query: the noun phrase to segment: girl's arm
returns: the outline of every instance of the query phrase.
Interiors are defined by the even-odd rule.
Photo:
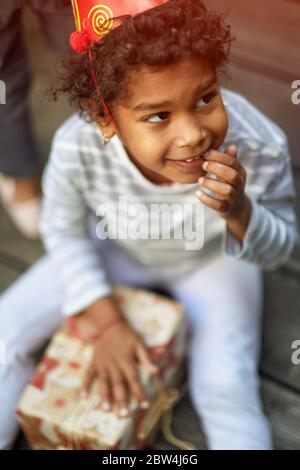
[[[258,148],[254,151],[247,147],[247,141],[238,144],[242,150],[241,154],[247,170],[247,178],[246,193],[251,203],[251,214],[248,227],[241,243],[227,226],[223,243],[223,249],[227,255],[238,259],[242,259],[259,264],[264,270],[274,270],[288,261],[298,238],[298,231],[297,220],[294,208],[296,194],[295,191],[287,140],[285,139],[282,145],[277,145],[277,151],[274,146],[257,143]]]
[[[119,321],[122,314],[113,295],[112,288],[107,278],[101,257],[88,233],[87,224],[89,212],[84,200],[82,184],[82,164],[78,153],[73,151],[71,155],[67,152],[68,145],[60,145],[59,139],[55,139],[49,161],[43,177],[44,198],[41,225],[41,231],[44,243],[57,265],[57,276],[61,277],[65,290],[65,299],[62,312],[67,316],[83,315],[94,323],[100,335],[94,340],[93,360],[86,374],[84,384],[84,392],[87,393],[95,376],[100,375],[101,401],[106,410],[110,410],[113,403],[121,416],[129,416],[129,398],[134,397],[141,407],[149,407],[148,398],[140,381],[138,364],[144,365],[152,373],[157,373],[157,368],[152,362],[148,351],[141,338],[126,321]]]
[[[74,151],[71,155],[61,148],[59,139],[55,138],[49,160],[44,173],[42,183],[44,195],[43,205],[40,228],[43,241],[47,250],[54,259],[57,267],[57,275],[60,276],[65,290],[65,298],[63,306],[63,314],[67,316],[79,313],[94,303],[99,299],[112,293],[112,288],[107,278],[100,253],[96,249],[88,234],[87,225],[89,212],[86,206],[80,185],[82,170],[80,158]]]

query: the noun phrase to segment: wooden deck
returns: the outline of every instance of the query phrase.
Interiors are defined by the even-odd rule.
[[[300,274],[300,249],[298,246],[288,265],[278,271],[265,274],[265,298],[263,342],[260,371],[261,371],[263,403],[272,424],[276,449],[300,449],[300,366],[293,365],[291,361],[291,345],[293,341],[300,338],[300,322],[299,318],[300,306],[299,284]],[[236,53],[232,68],[234,88],[241,91],[261,104],[262,108],[275,118],[278,115],[289,131],[292,142],[296,184],[298,195],[300,191],[300,165],[296,158],[300,143],[296,138],[296,127],[298,138],[299,126],[296,122],[295,108],[291,108],[287,100],[287,78],[294,55],[295,42],[291,45],[277,42],[277,54],[279,46],[282,51],[284,75],[276,62],[279,76],[268,79],[265,69],[261,70],[265,62],[256,67],[256,49],[251,46],[251,34],[246,35],[245,17],[238,12],[238,0],[228,0],[229,7],[235,7],[234,20],[243,34],[240,49],[244,54]],[[39,35],[36,24],[29,15],[27,23],[27,35],[31,49],[31,55],[37,79],[33,88],[31,97],[34,123],[42,155],[46,157],[53,132],[70,112],[68,107],[64,102],[57,105],[47,103],[47,114],[41,111],[46,102],[43,98],[43,91],[50,78],[54,63],[52,56],[45,52],[43,41],[34,39]],[[43,249],[40,243],[30,242],[18,234],[0,207],[0,292],[5,289],[32,263],[42,255]],[[195,443],[199,449],[205,449],[205,441],[199,421],[187,393],[175,409],[174,431],[177,436]],[[300,8],[296,2],[285,2],[291,7],[288,27],[292,36],[292,26],[297,24],[298,31]],[[267,36],[266,25],[257,24],[253,19],[250,23],[251,27],[264,28],[264,35],[260,35],[261,41]],[[160,436],[156,444],[156,449],[167,449],[171,448]],[[20,437],[15,448],[27,448],[24,439]],[[283,103],[284,110],[280,112],[279,107],[273,104],[279,101]],[[227,3],[222,0],[215,0],[210,3],[217,5]],[[297,201],[297,212],[300,217],[300,201]],[[273,0],[279,8],[281,0]],[[270,33],[284,34],[276,29]],[[252,58],[245,64],[247,54]],[[264,42],[265,47],[270,46],[270,42]],[[287,49],[291,57],[288,63]],[[270,7],[273,2],[266,0]],[[251,74],[248,70],[251,62]],[[274,67],[273,62],[268,69]],[[294,64],[298,63],[295,56]],[[246,19],[252,13],[248,12]]]

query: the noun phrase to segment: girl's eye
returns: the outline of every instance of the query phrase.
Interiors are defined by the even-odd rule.
[[[203,108],[208,106],[213,103],[213,102],[218,95],[216,92],[210,92],[202,97],[198,102],[199,103],[203,103],[197,107],[202,108]],[[169,117],[169,113],[167,112],[161,112],[152,115],[146,118],[145,121],[152,123],[160,123],[167,119]]]
[[[203,102],[201,103],[203,104],[197,107],[201,107],[199,108],[205,107],[213,103],[214,99],[218,96],[216,95],[218,94],[211,92],[201,98],[198,102],[199,103]]]
[[[162,113],[157,113],[150,116],[146,118],[146,121],[152,123],[159,123],[166,119],[169,115],[169,113],[167,112],[160,112]]]

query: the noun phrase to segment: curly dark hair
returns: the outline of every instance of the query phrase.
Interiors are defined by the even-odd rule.
[[[230,26],[226,24],[223,16],[213,11],[208,11],[200,0],[170,0],[164,4],[133,17],[129,15],[118,19],[122,23],[92,47],[93,66],[98,81],[102,96],[108,106],[112,106],[117,101],[125,100],[128,96],[128,81],[131,71],[145,65],[158,67],[168,65],[193,56],[198,56],[209,59],[215,73],[224,72],[227,64],[231,45],[234,38],[231,34]],[[77,55],[72,54],[65,65],[65,71],[60,78],[60,84],[55,93],[55,97],[61,93],[66,94],[72,104],[78,109],[86,112],[89,118],[88,99],[94,101],[100,116],[104,116],[104,110],[97,96],[95,86],[92,80],[89,60],[87,54]]]

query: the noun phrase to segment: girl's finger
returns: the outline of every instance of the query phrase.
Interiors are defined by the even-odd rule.
[[[110,411],[111,409],[112,403],[111,390],[111,386],[108,373],[105,371],[101,371],[100,387],[100,391],[101,399],[99,406],[104,411]]]
[[[234,169],[221,163],[214,161],[208,161],[210,162],[205,162],[202,166],[202,167],[205,171],[213,174],[218,177],[219,177],[236,188],[238,190],[239,188],[243,183],[242,179],[238,172]]]
[[[227,183],[224,183],[214,179],[206,177],[199,178],[199,182],[202,188],[205,188],[210,190],[216,193],[216,198],[222,200],[234,197],[236,194],[236,189],[232,186]]]
[[[237,158],[238,151],[236,145],[232,144],[226,149],[226,153],[234,157],[235,158]]]
[[[229,146],[227,151],[224,153],[214,150],[209,151],[204,157],[206,161],[213,161],[221,163],[238,171],[239,171],[241,164],[239,160],[237,158],[237,151],[235,146]],[[235,148],[235,150],[232,149]]]
[[[196,195],[200,201],[204,203],[206,206],[220,213],[224,212],[224,215],[228,210],[228,205],[227,201],[221,200],[216,199],[212,197],[201,191],[196,191]]]
[[[150,404],[149,400],[140,381],[137,365],[134,362],[130,363],[122,364],[123,368],[123,372],[127,379],[129,386],[133,398],[135,398],[141,408],[144,409],[148,408]]]
[[[96,373],[95,370],[93,363],[89,368],[84,378],[82,386],[80,390],[79,391],[79,397],[82,398],[86,398],[92,382],[94,378]]]
[[[121,417],[127,417],[130,413],[128,402],[128,390],[125,382],[124,377],[120,370],[116,367],[111,367],[110,372],[111,381],[112,387],[112,392],[114,404],[117,408],[118,415]]]
[[[154,364],[153,364],[149,353],[145,346],[141,343],[137,346],[135,353],[136,357],[141,364],[142,365],[148,370],[150,374],[155,374],[158,372],[159,368]]]

